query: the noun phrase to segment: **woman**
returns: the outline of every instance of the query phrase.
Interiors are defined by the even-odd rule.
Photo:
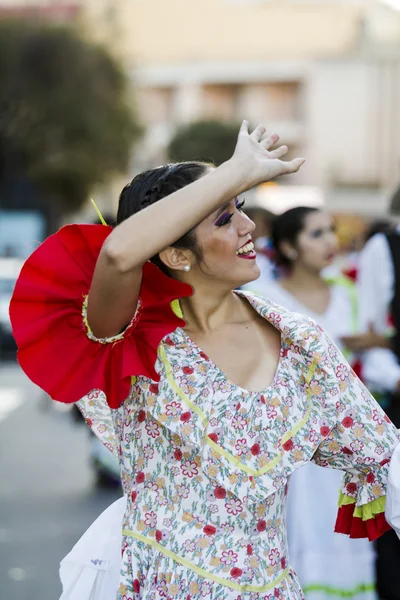
[[[304,160],[280,161],[288,148],[269,149],[279,140],[276,134],[263,141],[264,127],[259,125],[251,135],[244,121],[232,159],[216,169],[200,163],[171,164],[137,176],[121,193],[117,226],[113,231],[92,226],[69,226],[45,242],[28,261],[17,284],[10,313],[19,347],[19,361],[28,374],[60,401],[79,401],[90,424],[120,459],[125,500],[107,510],[79,542],[64,566],[64,599],[129,600],[133,598],[195,600],[206,598],[224,600],[303,599],[298,580],[288,562],[284,519],[286,488],[289,474],[309,460],[345,470],[337,527],[343,533],[375,536],[388,528],[383,515],[388,463],[381,460],[390,456],[398,443],[398,432],[353,374],[331,341],[312,321],[279,308],[268,301],[232,290],[260,275],[251,238],[253,227],[235,196],[261,182],[299,169]],[[365,428],[367,435],[363,449],[351,454],[341,449],[350,447],[356,432],[347,425],[350,418]],[[122,561],[119,582],[117,544],[122,522]]]
[[[288,496],[288,536],[290,557],[308,599],[335,600],[345,597],[360,600],[372,600],[376,598],[374,582],[374,554],[372,545],[366,540],[351,540],[343,536],[335,535],[333,530],[337,511],[335,492],[340,486],[341,476],[339,472],[320,468],[311,463],[292,474]],[[277,262],[285,274],[279,281],[271,284],[264,292],[273,301],[291,311],[306,314],[315,320],[332,338],[340,348],[342,336],[357,332],[357,299],[355,285],[345,277],[328,280],[323,276],[324,269],[331,265],[337,254],[338,244],[332,217],[324,211],[308,207],[296,207],[278,216],[273,223],[272,236]],[[356,441],[348,449],[351,453]]]

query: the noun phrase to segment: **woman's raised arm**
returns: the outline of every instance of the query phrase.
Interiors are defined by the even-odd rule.
[[[88,321],[95,335],[102,338],[116,335],[129,323],[135,312],[141,284],[142,268],[145,262],[173,243],[222,205],[239,194],[262,182],[268,181],[280,175],[296,172],[305,160],[300,158],[286,162],[280,160],[287,152],[287,146],[282,146],[272,151],[268,151],[279,139],[278,135],[274,134],[261,141],[266,129],[261,124],[250,134],[248,130],[248,124],[245,120],[240,128],[236,149],[231,159],[205,176],[160,200],[128,218],[114,229],[104,244],[96,265],[88,300]]]

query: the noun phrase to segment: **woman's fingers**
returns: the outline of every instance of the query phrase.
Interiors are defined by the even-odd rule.
[[[277,133],[273,133],[264,140],[261,141],[260,144],[264,149],[268,150],[273,146],[279,141],[279,136]]]
[[[285,173],[293,173],[297,172],[304,163],[305,162],[305,158],[297,158],[287,162],[282,161],[282,165],[285,165]]]
[[[256,128],[249,136],[258,142],[259,142],[262,136],[265,134],[266,130],[265,126],[264,126],[260,124]]]
[[[294,173],[298,171],[305,161],[305,158],[297,158],[291,161],[286,162],[281,160],[287,153],[288,149],[286,145],[279,146],[273,150],[269,150],[276,145],[279,140],[279,135],[274,133],[263,139],[266,129],[264,125],[260,124],[249,134],[249,121],[243,120],[239,132],[237,145],[235,151],[235,158],[241,161],[246,160],[250,167],[250,172],[253,168],[253,185],[261,181],[267,181],[280,175]],[[249,144],[249,137],[251,141]]]
[[[248,132],[249,124],[247,120],[243,120],[241,126],[240,125],[239,135],[242,134],[248,134]]]
[[[272,151],[268,152],[269,159],[270,158],[281,158],[286,155],[288,151],[288,147],[285,145],[284,145]]]

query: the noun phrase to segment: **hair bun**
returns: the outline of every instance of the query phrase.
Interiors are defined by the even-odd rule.
[[[141,210],[147,207],[157,201],[160,194],[161,194],[162,188],[162,182],[157,182],[156,184],[147,191],[141,203],[140,204],[140,209],[138,210]]]

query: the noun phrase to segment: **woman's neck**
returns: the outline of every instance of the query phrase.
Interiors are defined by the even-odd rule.
[[[180,302],[186,324],[185,330],[189,332],[196,332],[204,334],[214,331],[227,324],[243,321],[246,314],[242,301],[232,290],[218,291],[218,289],[213,289],[211,294],[209,289],[204,293],[199,292],[196,287],[196,292],[193,296],[181,299]]]
[[[331,292],[329,284],[322,278],[319,272],[313,272],[304,268],[296,267],[292,271],[288,277],[280,283],[282,288],[286,290],[304,306],[315,314],[324,315],[329,306],[331,298]]]
[[[308,269],[301,265],[295,265],[287,276],[281,282],[284,287],[288,287],[300,290],[311,290],[313,291],[326,288],[327,284],[322,277],[320,271],[315,271]]]

